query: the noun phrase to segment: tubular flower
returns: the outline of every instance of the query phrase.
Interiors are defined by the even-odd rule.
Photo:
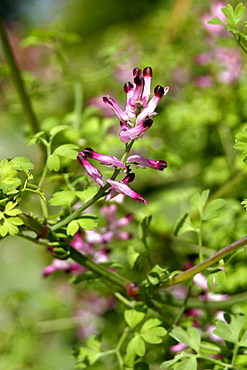
[[[95,167],[90,164],[85,155],[83,152],[80,152],[77,157],[77,161],[81,164],[83,165],[86,170],[88,175],[101,186],[103,187],[104,185],[103,179],[101,174],[99,170]]]
[[[153,120],[150,118],[148,118],[140,124],[136,126],[129,129],[128,129],[125,127],[123,127],[120,133],[120,139],[123,143],[127,143],[131,140],[135,139],[139,137],[147,130],[152,126]]]
[[[111,185],[110,191],[112,189],[119,193],[126,195],[134,199],[135,201],[145,203],[143,204],[148,204],[148,203],[143,197],[141,194],[137,193],[134,191],[127,185],[122,181],[122,182],[117,181],[109,179],[105,180]]]
[[[133,155],[129,157],[128,156],[127,162],[136,164],[137,165],[144,168],[148,167],[162,171],[166,168],[167,168],[167,162],[163,161],[165,160],[154,161],[146,158],[139,155]]]
[[[156,86],[154,90],[154,95],[148,103],[150,93],[150,89],[152,77],[152,67],[146,67],[143,71],[137,67],[133,69],[133,74],[134,84],[128,82],[124,85],[124,89],[127,98],[125,110],[122,110],[112,98],[108,96],[103,97],[103,100],[107,106],[111,108],[120,120],[121,127],[120,138],[122,142],[127,143],[132,140],[140,137],[142,133],[148,129],[151,125],[147,126],[145,123],[150,122],[150,116],[156,115],[155,109],[162,98],[168,93],[169,89],[168,87],[165,88],[160,85]]]
[[[94,159],[99,161],[102,165],[109,166],[114,166],[120,168],[126,168],[126,165],[115,157],[115,156],[110,155],[106,155],[98,153],[94,151],[90,148],[85,148],[83,152],[83,153],[85,157]],[[81,154],[80,152],[79,154]]]

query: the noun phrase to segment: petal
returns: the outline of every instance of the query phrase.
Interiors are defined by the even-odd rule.
[[[110,166],[114,166],[120,168],[126,168],[126,165],[115,157],[116,156],[109,155],[105,155],[94,151],[90,148],[85,148],[85,149],[83,152],[86,157],[92,158],[99,161],[102,165]]]
[[[81,164],[83,165],[86,170],[88,175],[101,186],[103,187],[104,185],[103,179],[101,174],[99,170],[95,167],[90,164],[85,156],[83,152],[80,152],[77,157],[77,161]]]
[[[129,186],[125,184],[114,180],[109,179],[105,180],[111,185],[111,189],[112,188],[118,192],[126,195],[132,198],[136,201],[139,202],[143,202],[144,204],[148,204],[148,202],[144,199],[142,195],[133,191]]]
[[[154,161],[146,158],[139,155],[133,155],[129,157],[128,157],[127,161],[130,163],[133,163],[140,166],[144,168],[148,167],[162,171],[166,168],[167,168],[167,162],[163,161],[165,160]]]

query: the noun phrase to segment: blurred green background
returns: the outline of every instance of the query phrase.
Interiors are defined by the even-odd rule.
[[[212,1],[188,0],[142,0],[132,1],[111,0],[99,2],[95,0],[2,1],[0,8],[2,17],[42,129],[47,130],[58,124],[71,123],[75,130],[61,138],[65,142],[77,143],[82,147],[92,146],[94,150],[107,154],[120,155],[122,146],[117,136],[119,129],[117,119],[104,111],[98,98],[109,93],[124,107],[125,98],[122,88],[123,84],[132,78],[132,69],[137,66],[141,68],[152,66],[154,75],[152,86],[159,84],[170,87],[170,91],[157,109],[159,114],[149,134],[135,144],[135,152],[156,160],[163,159],[170,165],[165,172],[153,174],[152,170],[136,170],[135,190],[145,195],[149,202],[147,207],[135,204],[129,199],[121,211],[135,213],[137,222],[148,214],[154,213],[151,241],[154,255],[159,261],[161,252],[164,264],[170,268],[182,268],[181,263],[196,252],[191,238],[183,239],[173,237],[172,228],[180,213],[188,209],[190,197],[197,191],[209,188],[214,196],[226,197],[228,201],[223,217],[213,222],[206,233],[205,241],[213,250],[223,247],[246,234],[246,214],[239,202],[246,196],[246,169],[241,157],[233,148],[235,134],[246,126],[247,112],[246,96],[247,91],[244,56],[230,35],[218,36],[207,31],[202,21],[203,14],[211,12]],[[49,369],[73,369],[71,349],[77,341],[77,324],[74,318],[81,293],[80,287],[75,289],[70,287],[67,276],[62,273],[45,279],[41,276],[42,270],[52,259],[43,248],[17,238],[7,238],[0,242],[1,263],[0,268],[0,368],[4,370]],[[1,136],[0,159],[18,156],[26,156],[34,162],[37,175],[42,169],[41,152],[34,146],[26,147],[27,138],[32,133],[24,117],[1,51],[0,58],[0,84]],[[241,72],[234,78],[223,78],[220,73],[231,66],[230,60],[224,67],[216,53],[217,47],[232,50],[232,59],[236,64],[229,72],[231,77],[238,67]],[[246,289],[247,282],[241,278],[246,271],[244,267],[243,274],[235,277],[227,286],[235,292]],[[48,194],[55,190],[51,181],[46,190]],[[243,256],[241,267],[247,262]],[[238,1],[229,1],[234,7]]]

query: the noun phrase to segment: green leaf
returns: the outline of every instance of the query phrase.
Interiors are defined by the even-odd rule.
[[[135,354],[141,357],[144,356],[144,355],[146,351],[145,343],[141,336],[137,334],[136,336],[131,339],[127,346],[126,351],[128,356]]]
[[[208,276],[207,283],[209,289],[211,289],[215,287],[220,287],[224,286],[226,278],[226,276],[225,271],[221,269],[217,269],[217,270],[213,272]]]
[[[146,240],[148,232],[152,218],[152,215],[148,215],[150,216],[145,217],[141,222],[139,225],[139,238],[142,240]]]
[[[41,143],[45,145],[48,145],[48,143],[46,139],[45,140],[46,136],[44,131],[41,131],[37,133],[29,139],[26,145],[29,146],[37,143]]]
[[[175,366],[174,370],[197,370],[197,362],[196,358],[192,357],[188,358],[190,359],[185,359],[181,362]]]
[[[67,158],[72,159],[76,159],[76,158],[78,154],[79,147],[77,145],[73,144],[63,144],[55,149],[53,154],[54,154]]]
[[[21,180],[16,176],[18,176],[18,172],[14,169],[14,165],[10,160],[10,163],[7,159],[3,159],[0,163],[0,188],[4,194],[6,194],[10,191],[17,188],[21,185]]]
[[[134,247],[131,245],[130,245],[127,250],[127,256],[128,262],[131,268],[134,268],[136,262],[140,254],[140,253],[136,251]]]
[[[138,311],[134,309],[129,309],[124,311],[124,317],[127,324],[131,329],[134,329],[136,325],[138,325],[144,318],[146,314],[146,313],[142,311]]]
[[[47,166],[50,171],[59,171],[60,167],[60,160],[58,156],[59,155],[57,155],[53,153],[53,154],[50,155],[47,160]]]
[[[97,216],[87,214],[89,215],[84,215],[79,219],[76,220],[83,229],[89,230],[93,230],[97,225]]]
[[[95,195],[98,189],[96,187],[92,186],[91,188],[91,186],[86,189],[82,191],[75,191],[75,195],[83,202],[81,203],[84,203]]]
[[[167,280],[168,280],[169,276],[169,272],[165,269],[162,268],[158,265],[156,265],[152,268],[153,269],[149,271],[147,275],[147,280],[153,285],[157,285]]]
[[[241,315],[237,315],[237,316],[230,315],[230,323],[219,320],[216,321],[216,329],[212,332],[227,341],[234,343],[238,343],[239,339],[240,333],[245,323],[245,317]]]
[[[153,344],[161,343],[162,341],[162,337],[166,335],[167,334],[167,330],[161,326],[160,325],[161,321],[159,319],[155,318],[151,318],[144,323],[140,331],[140,333],[143,339],[147,342]]]
[[[235,11],[235,22],[238,23],[241,21],[245,14],[245,10],[246,10],[245,6],[241,3],[240,3],[236,6]]]
[[[162,368],[167,369],[172,365],[177,362],[183,357],[183,353],[180,353],[176,355],[173,359],[165,361],[159,366]]]
[[[23,222],[20,218],[16,217],[10,217],[12,218],[4,219],[3,225],[0,225],[0,235],[4,237],[5,236],[8,234],[11,236],[18,234],[19,230],[17,226],[15,225],[19,225],[18,226],[23,224]]]
[[[77,221],[76,220],[72,220],[68,225],[67,228],[66,233],[67,231],[67,235],[71,235],[72,236],[76,234],[76,233],[79,229],[79,225]]]
[[[179,342],[181,342],[185,344],[193,349],[198,353],[200,349],[200,344],[201,340],[200,333],[198,329],[194,327],[189,327],[186,331],[179,327],[175,328],[171,331],[170,336],[171,336],[177,340]]]
[[[67,125],[58,125],[60,126],[53,127],[50,132],[50,140],[54,138],[58,133],[68,129],[71,129],[71,126]]]
[[[26,173],[30,170],[34,169],[34,164],[30,162],[28,158],[24,157],[15,157],[9,162],[13,163],[13,167],[15,170],[22,171],[26,172]]]
[[[208,24],[217,25],[221,25],[225,27],[226,29],[226,24],[217,17],[213,17],[211,20],[207,21]]]
[[[90,348],[80,347],[79,352],[78,356],[77,354],[77,359],[83,364],[88,365],[83,368],[85,368],[89,365],[93,365],[99,358],[102,354],[102,352]]]
[[[192,232],[196,232],[198,231],[197,229],[192,223],[188,214],[188,213],[185,214],[181,217],[183,218],[180,218],[175,228],[174,233],[176,232],[175,236],[179,236],[187,232],[194,231]]]
[[[183,225],[188,217],[188,212],[186,212],[182,214],[176,222],[174,227],[174,231],[173,232],[174,236],[178,236],[178,234]]]
[[[61,191],[54,193],[49,201],[49,203],[53,206],[65,206],[70,207],[71,204],[75,198],[75,192],[71,190],[63,190],[65,191]]]
[[[205,208],[209,195],[210,192],[208,188],[207,190],[202,191],[202,193],[200,194],[198,193],[193,196],[190,201],[191,205],[199,211],[201,218],[203,217],[204,208]]]
[[[87,343],[88,347],[96,351],[101,351],[101,343],[98,338],[95,337],[97,336],[91,336],[87,341]]]
[[[18,209],[13,209],[16,207],[17,203],[12,202],[8,202],[5,207],[4,214],[8,215],[9,216],[15,216],[22,212],[22,211]]]
[[[213,200],[207,204],[203,213],[202,221],[203,219],[204,221],[219,217],[220,213],[219,211],[226,203],[227,202],[223,199],[220,198],[218,199]]]
[[[247,347],[247,330],[245,330],[241,338],[241,339],[238,344],[240,346]]]

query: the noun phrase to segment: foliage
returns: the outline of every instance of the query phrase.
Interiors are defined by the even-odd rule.
[[[57,26],[35,28],[22,38],[20,50],[14,44],[20,65],[27,58],[31,63],[19,69],[8,46],[14,39],[8,39],[1,27],[2,46],[7,63],[0,66],[0,87],[3,94],[0,107],[3,118],[3,130],[0,169],[0,234],[3,259],[2,281],[9,281],[0,306],[1,337],[0,368],[37,369],[54,368],[143,370],[168,369],[237,369],[246,367],[247,332],[246,327],[246,258],[245,254],[247,213],[246,182],[247,140],[246,79],[244,54],[247,50],[246,9],[243,4],[224,6],[220,3],[182,2],[178,0],[173,4],[145,1],[140,16],[138,6],[133,4],[135,24],[126,19],[105,29],[103,17],[113,4],[109,2],[93,34],[89,25],[78,21],[76,11],[68,27],[67,15]],[[84,5],[89,19],[100,19],[92,4],[86,1]],[[122,17],[120,2],[116,2],[118,20]],[[43,287],[39,275],[42,268],[44,277],[48,277]],[[73,346],[73,365],[68,357]],[[31,285],[34,280],[39,280],[38,289]],[[122,102],[124,92],[127,96],[125,109]],[[122,92],[118,85],[128,81]],[[12,78],[18,95],[17,99],[10,78]],[[151,80],[161,84],[150,87]],[[16,290],[8,292],[12,285],[17,286]],[[212,15],[207,14],[210,4]]]

